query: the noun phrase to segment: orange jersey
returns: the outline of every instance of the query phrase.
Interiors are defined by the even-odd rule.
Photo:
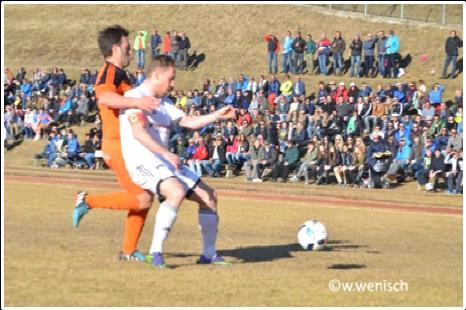
[[[96,81],[95,90],[97,101],[98,102],[99,98],[102,93],[109,92],[117,93],[123,96],[126,91],[132,89],[131,83],[125,71],[122,69],[112,64],[107,62],[104,66],[100,68]],[[103,145],[111,143],[104,143],[109,140],[116,140],[115,143],[120,144],[119,110],[110,108],[103,104],[99,103],[100,115],[102,120],[103,140]]]

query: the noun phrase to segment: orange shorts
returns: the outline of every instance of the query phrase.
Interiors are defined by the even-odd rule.
[[[104,154],[104,159],[106,163],[114,172],[121,187],[130,193],[136,195],[142,194],[146,192],[145,190],[138,185],[132,182],[132,180],[127,170],[121,150],[121,144],[120,140],[110,140],[104,141],[102,150]]]

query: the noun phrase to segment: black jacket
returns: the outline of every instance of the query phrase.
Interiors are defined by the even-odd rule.
[[[292,44],[293,51],[299,54],[301,54],[303,53],[306,46],[306,41],[302,38],[297,38],[299,37],[295,38]]]
[[[353,40],[350,45],[351,52],[351,56],[361,56],[362,53],[362,49],[363,43],[360,39],[359,41]]]
[[[458,48],[461,48],[463,45],[463,41],[457,36],[453,37],[449,37],[446,39],[445,48],[445,49],[447,56],[458,56]]]
[[[218,156],[222,164],[226,163],[225,145],[223,142],[217,149]],[[213,157],[214,155],[215,150],[215,146],[214,145],[210,145],[208,149],[209,157],[209,159]]]

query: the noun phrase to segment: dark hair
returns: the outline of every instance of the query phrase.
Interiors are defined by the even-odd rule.
[[[127,37],[129,34],[128,30],[125,29],[118,25],[114,25],[103,30],[99,32],[98,39],[98,43],[101,54],[105,57],[112,56],[112,46],[115,44],[120,44],[122,37]]]

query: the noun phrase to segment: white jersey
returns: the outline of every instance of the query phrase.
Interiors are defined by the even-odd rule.
[[[186,191],[192,189],[198,181],[197,175],[186,166],[182,165],[182,167],[177,171],[174,166],[162,156],[153,152],[147,148],[140,142],[134,138],[131,124],[129,117],[135,114],[143,113],[146,118],[145,128],[154,140],[168,148],[171,128],[177,125],[181,118],[185,116],[184,112],[174,106],[171,100],[167,97],[163,97],[159,108],[151,113],[142,111],[138,109],[121,109],[119,117],[120,125],[120,133],[122,152],[125,163],[133,182],[150,191],[158,195],[157,190],[159,182],[170,177],[177,177],[183,184]],[[143,84],[138,87],[131,90],[125,93],[125,97],[140,98],[150,95],[149,91]]]

